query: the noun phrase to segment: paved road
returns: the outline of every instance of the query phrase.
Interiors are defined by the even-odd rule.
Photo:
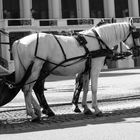
[[[121,70],[105,71],[100,74],[98,86],[98,99],[99,101],[105,99],[115,98],[132,96],[136,97],[140,95],[140,69],[127,69],[125,70]],[[52,76],[48,78],[46,84],[45,82],[45,87],[49,89],[46,92],[45,90],[45,95],[50,105],[54,104],[71,103],[73,92],[74,85],[75,81],[74,82],[74,77],[56,77]],[[14,100],[5,106],[0,108],[0,110],[4,110],[11,109],[16,107],[20,107],[20,108],[25,106],[24,101],[24,97],[22,92],[20,92]],[[89,87],[89,89],[88,100],[91,101],[91,91]],[[82,98],[82,93],[81,96]],[[81,97],[80,100],[81,102]]]
[[[23,97],[21,93],[10,103],[0,109],[0,139],[11,140],[22,140],[26,138],[26,140],[39,140],[37,139],[46,140],[63,140],[61,139],[70,140],[133,140],[140,140],[140,135],[139,131],[140,127],[140,88],[139,84],[140,80],[140,69],[128,69],[130,70],[108,71],[102,72],[99,79],[98,94],[99,106],[104,113],[104,116],[99,118],[94,115],[89,116],[85,116],[82,114],[74,114],[71,110],[71,105],[59,106],[53,106],[53,104],[71,103],[74,80],[69,77],[60,79],[58,76],[56,82],[56,77],[49,77],[49,78],[45,85],[48,89],[45,94],[49,102],[57,116],[53,118],[47,118],[43,115],[41,123],[33,123],[29,121],[26,117],[26,113],[24,109],[24,102]],[[90,90],[88,100],[92,99],[91,98],[91,92]],[[22,109],[20,110],[15,110],[15,108]],[[12,110],[10,111],[4,111],[6,110]]]
[[[116,140],[138,140],[140,139],[140,135],[139,131],[140,127],[140,108],[130,109],[124,109],[116,108],[116,110],[105,111],[103,117],[96,117],[95,115],[85,116],[81,114],[62,114],[50,119],[44,118],[43,119],[40,123],[32,123],[26,120],[18,120],[12,121],[7,124],[0,124],[0,139],[3,140],[57,140],[63,140],[61,139],[68,140]],[[70,107],[66,106],[64,110],[68,109]],[[61,109],[59,108],[59,110],[63,110]]]

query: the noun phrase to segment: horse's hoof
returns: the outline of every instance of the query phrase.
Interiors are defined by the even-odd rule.
[[[75,113],[81,113],[81,111],[78,107],[73,110]]]
[[[96,113],[97,118],[98,117],[102,117],[103,115],[104,114],[100,111],[101,112]]]
[[[84,114],[87,115],[92,115],[93,114],[91,110],[90,109],[86,109],[85,111],[84,109]]]
[[[48,115],[48,117],[52,117],[56,115],[55,114],[54,112],[49,112]]]
[[[39,111],[35,110],[35,115],[39,118],[41,118],[41,111]]]
[[[32,120],[30,121],[35,122],[40,122],[41,120],[41,118],[39,117],[35,117],[37,118],[32,118]]]
[[[77,113],[81,113],[81,111],[78,106],[73,105],[72,109],[73,111],[73,112]]]
[[[44,109],[43,108],[42,113],[48,115],[48,117],[52,117],[56,115],[55,114],[52,110],[48,110]]]

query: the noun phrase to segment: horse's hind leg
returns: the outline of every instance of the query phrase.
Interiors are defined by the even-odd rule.
[[[31,99],[34,110],[34,112],[38,117],[34,119],[34,121],[39,120],[40,120],[41,116],[40,106],[38,104],[32,95],[31,93]]]
[[[40,119],[41,115],[40,108],[39,106],[32,96],[32,89],[31,88],[27,89],[25,86],[23,89],[25,100],[26,105],[27,115],[31,116],[32,118],[32,120],[36,120]],[[35,112],[33,111],[32,106],[32,104],[35,109]]]
[[[38,81],[36,82],[33,88],[34,91],[37,98],[39,102],[41,107],[43,108],[42,113],[46,114],[46,116],[47,114],[49,118],[50,117],[56,115],[54,113],[50,108],[48,104],[44,95],[44,84],[45,80],[41,81],[40,82]]]
[[[81,90],[82,90],[83,86],[83,74],[78,74],[77,76],[76,74],[75,87],[72,101],[72,110],[77,113],[80,112],[81,112],[81,111],[78,106],[78,102]]]

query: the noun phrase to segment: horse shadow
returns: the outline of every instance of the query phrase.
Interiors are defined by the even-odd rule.
[[[19,121],[17,120],[11,123],[7,123],[5,124],[1,122],[0,123],[0,134],[16,134],[28,132],[35,132],[49,130],[53,130],[69,128],[83,127],[88,125],[92,125],[116,123],[126,123],[126,120],[126,119],[131,118],[135,118],[140,117],[140,108],[134,108],[136,109],[131,109],[117,110],[110,112],[105,112],[102,117],[98,117],[93,113],[92,115],[76,114],[67,114],[57,115],[53,117],[48,118],[46,117],[42,117],[42,120],[38,122],[32,122],[26,119],[21,121],[19,119]],[[134,119],[131,121],[127,122],[128,123],[140,123],[140,121]]]

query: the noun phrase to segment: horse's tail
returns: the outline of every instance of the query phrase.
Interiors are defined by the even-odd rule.
[[[24,68],[20,59],[20,55],[18,51],[19,46],[20,44],[19,40],[18,40],[14,42],[12,48],[12,52],[14,60],[15,72],[15,81],[16,83],[20,82],[23,77],[25,73],[25,72]]]

